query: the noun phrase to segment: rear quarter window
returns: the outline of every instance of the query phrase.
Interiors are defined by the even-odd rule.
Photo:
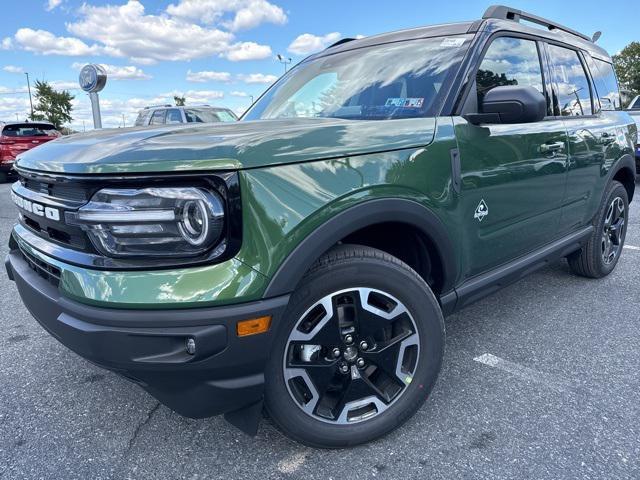
[[[613,67],[611,64],[601,60],[591,58],[589,61],[589,67],[591,71],[597,94],[602,110],[621,110],[621,99],[617,81]]]

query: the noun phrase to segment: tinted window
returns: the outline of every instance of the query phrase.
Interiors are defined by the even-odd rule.
[[[185,114],[187,122],[200,123],[231,122],[236,120],[236,118],[230,111],[210,108],[191,108],[189,109],[185,109]]]
[[[166,110],[163,109],[159,110],[155,110],[151,118],[150,124],[164,124],[165,122],[165,118]]]
[[[487,91],[498,86],[516,85],[534,87],[544,95],[541,66],[537,47],[535,42],[530,40],[508,37],[499,37],[492,42],[488,49],[476,75],[477,91],[479,105]]]
[[[245,116],[246,120],[281,118],[305,118],[314,117],[374,120],[405,118],[433,115],[437,109],[441,86],[449,84],[470,42],[470,36],[464,35],[407,41],[354,49],[313,59],[302,63],[279,80],[253,107]]]
[[[137,117],[135,122],[135,126],[144,126],[148,124],[149,118],[151,114],[151,111],[147,110],[143,110],[141,111],[140,111]]]
[[[606,62],[588,57],[589,62],[589,66],[595,86],[602,110],[619,110],[621,107],[621,100],[616,77],[612,65]]]
[[[628,107],[631,109],[640,109],[640,97],[636,97],[635,101]]]
[[[584,68],[576,51],[553,45],[549,45],[549,52],[552,72],[555,84],[554,91],[554,114],[565,116],[588,115],[592,114],[591,94],[589,85]]]
[[[2,130],[2,135],[6,136],[15,137],[44,136],[58,136],[59,134],[52,125],[48,125],[25,123],[27,124],[22,124],[6,125]]]
[[[182,123],[182,118],[180,110],[176,109],[168,109],[166,115],[166,123]]]

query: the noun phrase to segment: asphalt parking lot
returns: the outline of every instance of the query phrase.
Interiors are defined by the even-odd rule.
[[[318,451],[290,442],[266,419],[256,438],[245,436],[220,418],[190,420],[173,413],[136,386],[79,358],[42,330],[20,302],[15,285],[0,273],[0,478],[111,479],[191,479],[298,478],[303,479],[400,478],[583,478],[606,479],[640,478],[640,237],[640,208],[632,204],[626,249],[614,274],[595,282],[570,275],[566,263],[555,264],[447,319],[447,348],[443,371],[432,396],[414,418],[400,430],[372,444],[343,451]],[[9,201],[9,184],[0,185],[0,255],[6,255],[8,236],[16,214]]]

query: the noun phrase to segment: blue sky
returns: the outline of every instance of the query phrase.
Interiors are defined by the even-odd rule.
[[[442,2],[407,0],[212,0],[130,1],[23,0],[4,10],[0,27],[0,120],[23,119],[29,110],[24,71],[29,72],[31,79],[46,79],[59,88],[70,89],[74,96],[74,128],[92,127],[88,97],[77,86],[78,69],[85,63],[105,64],[110,75],[107,86],[101,94],[104,126],[120,126],[124,113],[126,125],[131,125],[139,109],[144,105],[169,101],[174,93],[185,94],[189,103],[205,103],[227,106],[241,113],[249,104],[251,95],[257,96],[284,70],[274,57],[280,53],[297,61],[340,38],[371,34],[423,25],[479,18],[491,1],[447,0]],[[587,34],[602,30],[601,45],[613,54],[630,42],[640,40],[637,1],[511,0],[508,4],[558,21]]]

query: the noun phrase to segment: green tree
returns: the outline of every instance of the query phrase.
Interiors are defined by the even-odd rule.
[[[37,80],[35,84],[35,94],[37,102],[31,119],[38,121],[47,121],[53,124],[57,129],[61,129],[63,124],[72,122],[71,112],[73,107],[71,103],[74,98],[67,90],[60,91],[54,90],[47,82]]]
[[[634,41],[629,44],[618,54],[613,56],[613,60],[617,76],[622,87],[633,92],[633,96],[640,94],[640,42]]]
[[[174,95],[174,101],[176,106],[184,106],[186,101],[186,100],[185,96],[182,96]]]

